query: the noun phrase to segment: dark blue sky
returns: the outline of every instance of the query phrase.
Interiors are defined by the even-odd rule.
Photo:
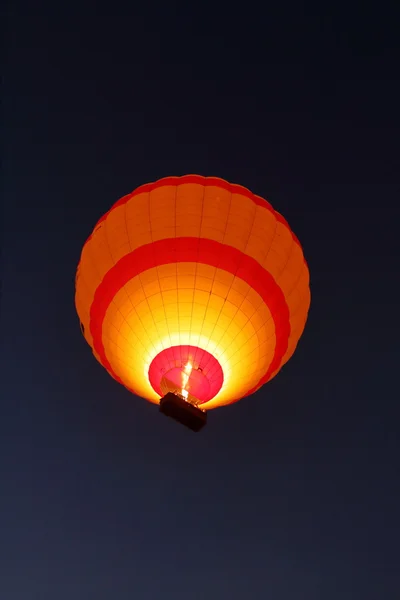
[[[257,10],[255,4],[194,6],[190,3],[99,3],[14,0],[8,8],[6,41],[3,240],[2,249],[0,452],[0,597],[5,600],[158,600],[226,600],[394,600],[400,597],[400,478],[398,364],[400,106],[398,20],[379,3],[375,13],[351,3],[344,10],[292,1]],[[130,395],[99,367],[82,337],[74,307],[74,278],[81,247],[98,218],[121,196],[149,180],[187,173],[215,175],[246,186],[268,199],[286,217],[303,244],[311,272],[312,302],[308,325],[294,357],[274,381],[243,402],[210,413],[207,428],[198,436],[159,415],[155,407]]]

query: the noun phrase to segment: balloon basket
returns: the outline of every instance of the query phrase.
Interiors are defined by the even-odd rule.
[[[160,412],[167,416],[184,425],[193,431],[198,432],[206,425],[207,419],[207,412],[194,404],[180,394],[171,392],[169,392],[160,399]]]

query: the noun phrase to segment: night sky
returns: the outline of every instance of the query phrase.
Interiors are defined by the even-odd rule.
[[[394,600],[400,598],[399,299],[400,149],[399,16],[375,2],[375,11],[354,4],[283,2],[252,4],[141,3],[13,0],[6,14],[4,109],[5,118],[2,239],[0,456],[0,596],[2,600]],[[98,219],[117,199],[147,181],[189,173],[218,176],[243,185],[267,199],[285,216],[302,243],[310,270],[312,300],[308,323],[295,355],[276,378],[256,394],[232,406],[210,412],[207,427],[197,435],[159,414],[158,409],[119,386],[97,363],[82,336],[74,305],[74,277],[82,246]]]

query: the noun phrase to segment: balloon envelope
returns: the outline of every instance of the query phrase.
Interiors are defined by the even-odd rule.
[[[97,359],[114,378],[135,394],[156,404],[172,385],[197,399],[205,410],[226,405],[253,393],[275,376],[292,355],[304,329],[310,303],[309,274],[300,243],[283,217],[266,201],[245,188],[217,178],[190,175],[182,177],[169,177],[140,187],[120,200],[100,219],[83,248],[76,276],[76,306],[85,338]]]

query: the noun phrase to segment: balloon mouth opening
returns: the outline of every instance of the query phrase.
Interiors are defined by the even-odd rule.
[[[193,397],[201,404],[207,402],[216,396],[220,390],[224,381],[223,370],[217,359],[210,353],[197,346],[173,346],[162,351],[154,358],[150,366],[148,375],[151,386],[158,395],[163,396],[169,391],[176,391],[185,398]]]

